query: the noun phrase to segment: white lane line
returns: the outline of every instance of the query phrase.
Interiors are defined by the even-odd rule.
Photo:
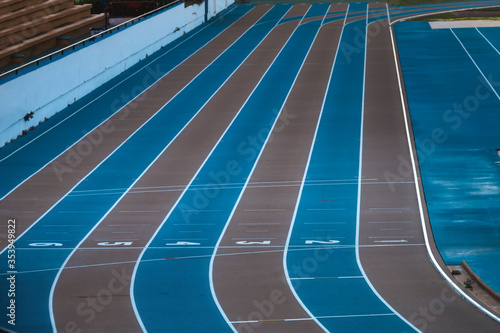
[[[146,251],[184,196],[191,185],[195,180],[226,134],[232,126],[238,116],[244,108],[251,97],[262,80],[261,78],[231,121],[216,143],[199,168],[196,173],[191,179],[173,206],[141,252],[134,267],[134,269],[131,277],[130,290],[130,296],[134,312],[139,323],[144,332],[146,332],[146,330],[139,313],[136,304],[134,290],[135,284],[135,280],[139,266]],[[216,91],[213,96],[218,92],[255,51],[267,37],[271,33],[272,29],[271,29],[245,58],[241,62],[238,66],[222,85]],[[218,301],[214,298],[219,311],[225,320],[235,333],[236,332],[233,327],[229,324],[229,320],[222,310]],[[271,9],[272,7],[261,16],[262,17],[244,32],[228,49],[260,21]],[[210,281],[211,279],[211,272],[212,264],[210,264]],[[212,287],[211,289],[212,295],[214,296]],[[287,14],[285,13],[282,17]]]
[[[406,243],[409,241],[405,240],[383,240],[379,241],[374,241],[374,243]]]
[[[328,225],[343,224],[347,224],[347,222],[306,222],[302,224],[307,225]]]
[[[372,291],[386,306],[390,311],[398,317],[411,328],[417,332],[421,332],[415,326],[399,313],[380,295],[371,282],[363,268],[360,257],[360,230],[361,208],[361,202],[362,184],[360,180],[358,183],[357,210],[356,217],[356,233],[355,248],[356,262],[366,282]],[[365,34],[363,80],[363,85],[362,106],[361,110],[360,139],[359,164],[358,179],[362,180],[363,166],[363,159],[364,125],[365,106],[366,84],[366,66],[367,62],[368,36],[368,29],[369,3],[367,6],[366,19]]]
[[[348,209],[344,208],[324,208],[318,209],[316,208],[312,209],[314,208],[305,209],[308,211],[345,211]]]
[[[248,212],[274,212],[285,211],[285,209],[246,209],[243,211]]]
[[[220,304],[215,291],[213,279],[213,267],[215,258],[216,258],[218,249],[222,240],[242,198],[245,192],[263,153],[273,133],[273,131],[283,111],[287,101],[296,82],[301,70],[312,47],[319,31],[319,28],[298,71],[294,79],[279,111],[271,127],[272,128],[269,132],[256,159],[243,188],[240,193],[231,213],[217,242],[210,261],[209,277],[212,296],[218,307],[227,322],[230,323],[230,322]],[[269,70],[281,54],[301,24],[307,14],[312,7],[311,4],[306,13],[302,17],[279,52],[266,72],[261,79],[262,81]],[[237,329],[232,325],[231,327],[235,333]]]
[[[154,210],[151,210],[147,211],[118,211],[121,213],[159,213],[162,211]]]
[[[500,52],[490,41],[487,37],[486,38],[477,27],[475,27],[476,31],[484,38],[495,51],[499,54],[500,54]]]
[[[372,210],[409,210],[412,208],[408,207],[373,207],[368,209]]]
[[[451,32],[455,37],[460,44],[471,60],[477,69],[488,84],[498,99],[500,100],[500,96],[499,95],[493,86],[484,74],[483,72],[477,64],[460,39],[455,33],[453,30],[454,29],[449,29]]]
[[[95,101],[105,95],[118,86],[142,70],[169,53],[176,48],[189,40],[206,28],[221,19],[231,12],[228,12],[191,36],[147,65],[138,70],[112,87],[102,94],[59,122],[53,126],[7,156],[0,160],[0,163],[16,153],[47,133],[66,121]],[[48,166],[59,157],[72,148],[87,136],[105,123],[116,114],[118,113],[128,105],[134,102],[140,95],[139,95],[134,99],[126,104],[99,124],[92,129],[86,134],[72,144],[66,149],[52,159],[47,163],[21,182],[1,198],[0,201],[1,201],[36,174]],[[229,28],[243,17],[249,13],[250,11],[233,23],[194,52],[188,57],[165,74],[145,89],[141,94],[145,91],[149,89],[171,72],[182,64],[193,55],[196,53]]]
[[[363,279],[365,277],[361,276],[337,276],[333,277],[307,277],[295,278],[291,278],[291,280],[307,280],[324,279],[357,279],[359,278]]]
[[[260,249],[259,251],[251,252],[232,253],[224,254],[219,254],[216,256],[255,254],[260,254],[284,252],[284,246],[261,246],[263,245],[255,246],[244,245],[244,249]],[[121,264],[136,264],[135,259],[134,261],[114,262],[73,266],[68,266],[64,269],[70,269],[103,266],[109,266]],[[81,247],[82,250],[94,250],[98,251],[111,250],[115,251],[118,250],[143,249],[143,247],[127,247],[117,247],[113,248],[107,247]],[[213,249],[213,246],[171,246],[165,247],[150,247],[150,249]],[[375,248],[380,247],[392,247],[399,246],[397,247],[412,246],[425,246],[425,244],[381,244],[379,245],[373,245],[361,246],[364,247],[371,247]],[[46,269],[23,271],[18,271],[19,274],[25,274],[59,270],[59,268],[48,268]],[[317,248],[290,248],[289,251],[309,251],[325,249],[327,247]],[[242,249],[243,246],[220,246],[219,249]],[[21,250],[38,251],[43,249],[37,248],[16,248],[16,250]],[[163,258],[159,258],[157,259],[151,259],[143,260],[143,262],[163,261],[167,259]],[[184,257],[170,258],[173,259],[186,259],[201,258],[201,256],[197,256],[195,257]],[[53,248],[52,251],[68,250],[72,248]],[[272,248],[277,250],[261,250],[264,249],[270,249]],[[0,276],[6,275],[6,273],[0,273]],[[206,259],[210,257],[210,255],[206,255]],[[350,246],[350,248],[354,248],[354,246]]]
[[[286,319],[274,319],[258,320],[236,321],[230,322],[234,324],[255,323],[274,322],[278,322],[283,321],[281,322],[303,321],[309,321],[315,319],[313,318],[290,318]],[[383,316],[393,316],[396,314],[392,313],[384,313],[382,314],[368,314],[346,315],[324,316],[318,316],[315,318],[322,319],[345,318],[347,318],[368,317]]]
[[[392,238],[414,238],[414,236],[372,236],[368,237],[371,239],[375,239]]]
[[[110,189],[99,191],[95,190],[83,191],[75,191],[69,196],[73,197],[94,196],[112,195],[120,194],[119,189]],[[158,187],[158,189],[152,190],[137,190],[140,188],[136,188],[129,193],[134,194],[156,193],[165,192],[178,192],[182,191],[182,188],[174,188]],[[296,187],[300,186],[300,183],[295,184],[287,183],[288,184],[265,185],[248,185],[247,188],[273,188],[292,187]],[[332,186],[349,185],[356,184],[355,182],[347,183],[338,183],[326,182],[324,183],[311,183],[313,184],[306,183],[305,186]],[[237,183],[233,184],[230,183],[220,186],[220,190],[241,189],[243,185]],[[202,185],[192,185],[190,191],[196,190],[202,187]],[[384,184],[382,181],[377,183],[365,183],[368,184]],[[394,182],[397,183],[405,183],[403,182]]]
[[[201,209],[183,209],[180,211],[185,212],[223,212],[223,210],[217,210]]]
[[[180,224],[172,224],[175,226],[213,226],[217,224],[213,223],[199,224],[189,223],[184,223]]]
[[[131,227],[144,226],[148,226],[151,224],[110,224],[106,226],[111,227]]]
[[[53,282],[49,297],[49,309],[51,322],[54,333],[57,331],[53,310],[53,296],[58,280],[68,261],[78,248],[93,232],[133,187],[138,181],[152,166],[177,138],[191,123],[209,102],[219,91],[238,69],[242,65],[240,64],[217,89],[193,116],[167,145],[155,158],[131,185],[127,189],[113,205],[78,244],[68,256],[58,272]],[[249,30],[252,27],[250,27],[242,34],[218,56],[206,67],[198,74],[171,99],[160,109],[131,135],[131,137],[150,121],[167,105],[173,100],[206,70],[214,63]],[[131,283],[130,290],[130,294],[134,312],[141,328],[144,332],[146,331],[136,307],[133,292],[133,284]],[[128,140],[126,140],[94,168],[91,173],[99,167],[103,163]],[[139,263],[145,251],[143,249],[137,262]],[[53,207],[63,200],[63,196]],[[134,268],[134,273],[135,275],[137,265]],[[151,238],[147,245],[149,245],[153,238]],[[48,213],[46,212],[39,220]],[[154,236],[155,236],[159,230],[158,228]],[[74,188],[80,184],[78,182]],[[131,278],[135,278],[134,274]]]
[[[231,240],[275,240],[278,238],[269,238],[259,237],[255,237],[253,238],[231,238]]]
[[[57,211],[57,213],[62,214],[94,214],[99,212],[97,211],[93,211],[86,210],[82,211]]]
[[[63,196],[51,207],[41,216],[16,238],[16,241],[22,237],[35,225],[49,213],[53,209],[67,196],[76,188],[83,182],[83,180],[93,173],[96,170],[114,154],[118,150],[132,137],[138,132],[147,124],[166,106],[173,100],[191,84],[197,78],[220,57],[225,53],[227,49],[223,52],[214,60],[199,73],[185,86],[174,96],[167,102],[137,129],[125,140],[118,146],[87,174],[88,175],[79,181]],[[167,147],[169,146],[190,123],[196,116],[201,110],[201,108],[179,132],[170,142]],[[126,192],[120,197],[117,202],[120,201],[123,196]],[[5,247],[0,253],[1,255],[7,247]],[[128,187],[126,191],[130,191],[131,187]],[[0,201],[8,195],[7,193]],[[135,185],[136,181],[130,186]],[[207,104],[205,103],[202,108]],[[210,98],[214,97],[212,95]]]
[[[86,225],[44,225],[41,227],[83,227]]]
[[[296,201],[293,215],[287,238],[285,245],[283,257],[283,264],[285,275],[285,277],[290,289],[298,302],[311,318],[313,318],[320,328],[327,332],[329,332],[305,305],[298,295],[290,279],[287,262],[287,257],[290,245],[291,236],[297,217],[298,211],[307,177],[307,174],[309,169],[313,151],[325,107],[327,97],[330,87],[334,70],[338,55],[339,55],[340,45],[350,5],[349,3],[345,13],[344,20],[333,62],[331,68],[327,85],[325,90],[320,113],[318,117],[314,134],[309,150],[309,154],[302,178],[299,193]],[[321,28],[326,16],[326,14],[321,24]]]
[[[402,80],[399,69],[393,30],[390,26],[391,39],[396,70],[397,74],[401,100],[407,138],[408,147],[412,164],[412,169],[414,177],[420,218],[427,251],[432,263],[441,275],[455,291],[481,311],[495,321],[500,322],[500,318],[478,303],[473,299],[459,287],[456,284],[445,272],[437,261],[431,248],[425,219],[425,215],[423,207],[423,200],[421,194],[420,184],[418,180],[418,176],[415,158],[412,145],[412,140],[410,132],[410,125],[407,113],[408,113],[406,106],[402,85]]]
[[[245,225],[249,226],[256,225],[281,225],[284,223],[238,223],[238,225]]]
[[[371,221],[367,223],[378,224],[404,224],[413,223],[413,221]]]

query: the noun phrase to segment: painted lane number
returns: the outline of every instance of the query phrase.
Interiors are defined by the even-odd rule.
[[[305,244],[335,244],[340,242],[341,241],[335,240],[322,241],[314,240],[307,240],[306,239]]]

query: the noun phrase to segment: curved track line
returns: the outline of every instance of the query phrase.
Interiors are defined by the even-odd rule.
[[[193,52],[181,62],[155,81],[141,92],[138,96],[127,103],[107,118],[97,125],[86,134],[72,144],[32,174],[17,185],[2,197],[0,201],[6,198],[10,194],[40,171],[48,166],[55,160],[73,147],[91,133],[102,125],[112,117],[134,101],[138,97],[145,91],[153,86],[178,67],[211,42],[237,22],[247,15],[252,10],[250,10],[211,39],[209,41]],[[133,73],[82,107],[30,141],[0,160],[0,163],[4,161],[16,153],[29,145],[66,121],[93,103],[131,78],[138,73],[146,68],[195,36],[199,33],[225,16],[235,9],[231,9],[231,10],[198,31],[191,36],[169,50],[162,55],[155,59],[150,63]]]
[[[398,312],[380,295],[371,282],[364,270],[360,259],[359,248],[360,225],[361,203],[361,188],[362,180],[361,182],[363,163],[363,147],[364,125],[364,118],[366,82],[366,70],[367,48],[368,37],[365,30],[365,44],[363,78],[363,90],[362,105],[361,118],[360,141],[359,162],[358,185],[357,211],[356,216],[356,234],[355,247],[356,261],[364,279],[374,294],[384,303],[386,307],[417,332],[421,332],[417,328]],[[378,20],[368,24],[369,12],[369,5],[367,6],[366,21],[366,30],[371,23],[378,22]]]
[[[63,196],[55,203],[43,214],[34,222],[21,234],[15,239],[17,240],[23,236],[35,225],[43,218],[77,187],[91,174],[105,162],[133,136],[147,124],[166,106],[173,100],[182,92],[195,80],[211,66],[218,59],[226,52],[224,51],[191,80],[191,81],[178,92],[168,101],[146,121],[138,128],[125,140],[118,146],[96,166],[84,177],[77,183]],[[226,50],[239,40],[243,34],[229,46]],[[8,248],[6,247],[0,251],[0,255]],[[187,125],[173,138],[178,136]],[[126,190],[126,191],[130,191],[130,187]],[[190,121],[194,118],[193,116]],[[246,14],[242,16],[243,18]],[[226,28],[224,31],[228,30]],[[240,20],[234,21],[236,22]],[[135,184],[135,182],[131,185]],[[209,40],[212,41],[213,39]]]
[[[320,114],[318,119],[308,158],[306,166],[303,176],[292,219],[284,250],[283,263],[286,281],[295,297],[304,309],[318,324],[325,332],[329,332],[309,310],[301,300],[292,284],[288,271],[287,260],[287,256],[289,249],[289,245],[291,237],[298,211],[300,201],[301,201],[303,190],[312,155],[323,113],[327,95],[331,84],[333,73],[338,55],[339,53],[340,45],[345,26],[350,5],[350,3],[346,10],[344,19],[335,56],[330,73],[328,84],[324,96]]]
[[[57,332],[53,310],[53,304],[52,304],[55,287],[62,271],[73,254],[80,246],[92,233],[121,200],[143,176],[163,153],[171,144],[203,109],[204,107],[228,80],[241,65],[241,64],[235,70],[203,105],[194,115],[189,121],[176,135],[162,151],[157,156],[140,175],[129,187],[105,214],[78,244],[68,256],[58,272],[53,282],[49,298],[49,309],[52,325],[54,332]],[[193,80],[203,73],[206,69],[218,59],[250,29],[256,24],[254,24],[249,28],[229,46],[211,63],[198,74]],[[140,127],[133,135],[154,117],[154,115]],[[190,84],[188,84],[171,99],[172,100]],[[155,115],[162,110],[166,106],[164,106],[155,113]],[[123,145],[127,141],[124,141],[117,149]],[[169,100],[165,105],[170,104]],[[111,156],[111,153],[105,160]]]
[[[213,278],[213,266],[215,257],[221,242],[229,225],[229,224],[248,185],[256,167],[269,140],[273,133],[273,130],[270,130],[265,140],[252,169],[234,206],[222,232],[217,242],[210,260],[210,271],[209,276],[212,295],[219,309],[233,329],[236,332],[234,325],[227,318],[218,300],[214,289]],[[321,28],[320,26],[299,69],[295,78],[285,99],[272,127],[274,129],[279,118],[303,66]],[[286,266],[284,266],[287,280],[291,290],[298,302],[317,324],[323,329],[325,329],[321,323],[317,320],[305,306],[291,286],[291,283],[287,273]],[[275,59],[276,60],[286,46],[296,30],[300,27],[303,20],[307,13],[306,12],[293,32],[290,36],[288,40],[278,54]],[[327,13],[324,14],[323,21],[327,14]],[[284,258],[286,258],[286,252],[284,252]],[[312,8],[312,5],[308,11]]]
[[[209,159],[225,135],[229,130],[236,119],[253,94],[255,90],[266,75],[264,74],[239,110],[206,158],[190,181],[186,186],[181,194],[169,212],[150,239],[140,254],[133,271],[130,284],[130,295],[133,309],[140,326],[144,332],[147,332],[136,305],[134,293],[135,285],[135,280],[138,268],[147,249],[168,219],[187,191]],[[238,67],[239,69],[244,63],[272,31],[275,28],[273,27],[260,42],[241,63]],[[216,300],[216,304],[224,319],[228,324],[228,326],[232,328],[231,324],[220,307],[220,305]],[[268,70],[265,71],[267,72],[271,66],[269,66]],[[254,27],[257,23],[253,25]]]
[[[402,80],[398,64],[399,63],[396,51],[392,26],[390,26],[391,38],[397,73],[402,106],[407,136],[408,147],[410,155],[418,203],[421,222],[427,251],[432,263],[440,274],[456,292],[486,315],[496,321],[500,323],[500,318],[478,303],[456,285],[446,273],[437,261],[430,244],[423,206],[423,201],[421,194],[420,184],[418,180],[418,175],[410,131],[410,126],[408,117],[405,99],[401,82]]]

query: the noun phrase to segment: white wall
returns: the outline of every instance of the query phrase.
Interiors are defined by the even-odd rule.
[[[235,0],[205,0],[208,4],[208,19],[209,19],[229,6],[235,2]]]
[[[83,47],[77,51],[53,61],[32,71],[27,70],[14,79],[8,79],[0,83],[0,147],[32,126],[35,126],[46,117],[50,117],[130,67],[170,42],[204,22],[205,4],[184,7],[183,3],[164,11],[117,32],[103,39]],[[23,117],[31,111],[35,111],[34,118],[26,122]],[[222,8],[222,4],[217,4],[216,9]],[[226,0],[207,0],[218,2]],[[177,28],[181,29],[174,32]]]

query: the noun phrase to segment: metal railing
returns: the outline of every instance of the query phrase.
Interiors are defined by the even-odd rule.
[[[181,0],[175,0],[175,1],[151,11],[129,20],[118,25],[86,38],[68,46],[53,52],[47,55],[42,56],[36,59],[0,74],[0,80],[12,75],[17,75],[21,71],[30,67],[35,66],[39,66],[43,62],[52,60],[55,56],[64,55],[65,52],[72,51],[81,46],[94,42],[98,39],[110,35],[114,32],[141,21],[141,20],[175,5],[184,2]]]

